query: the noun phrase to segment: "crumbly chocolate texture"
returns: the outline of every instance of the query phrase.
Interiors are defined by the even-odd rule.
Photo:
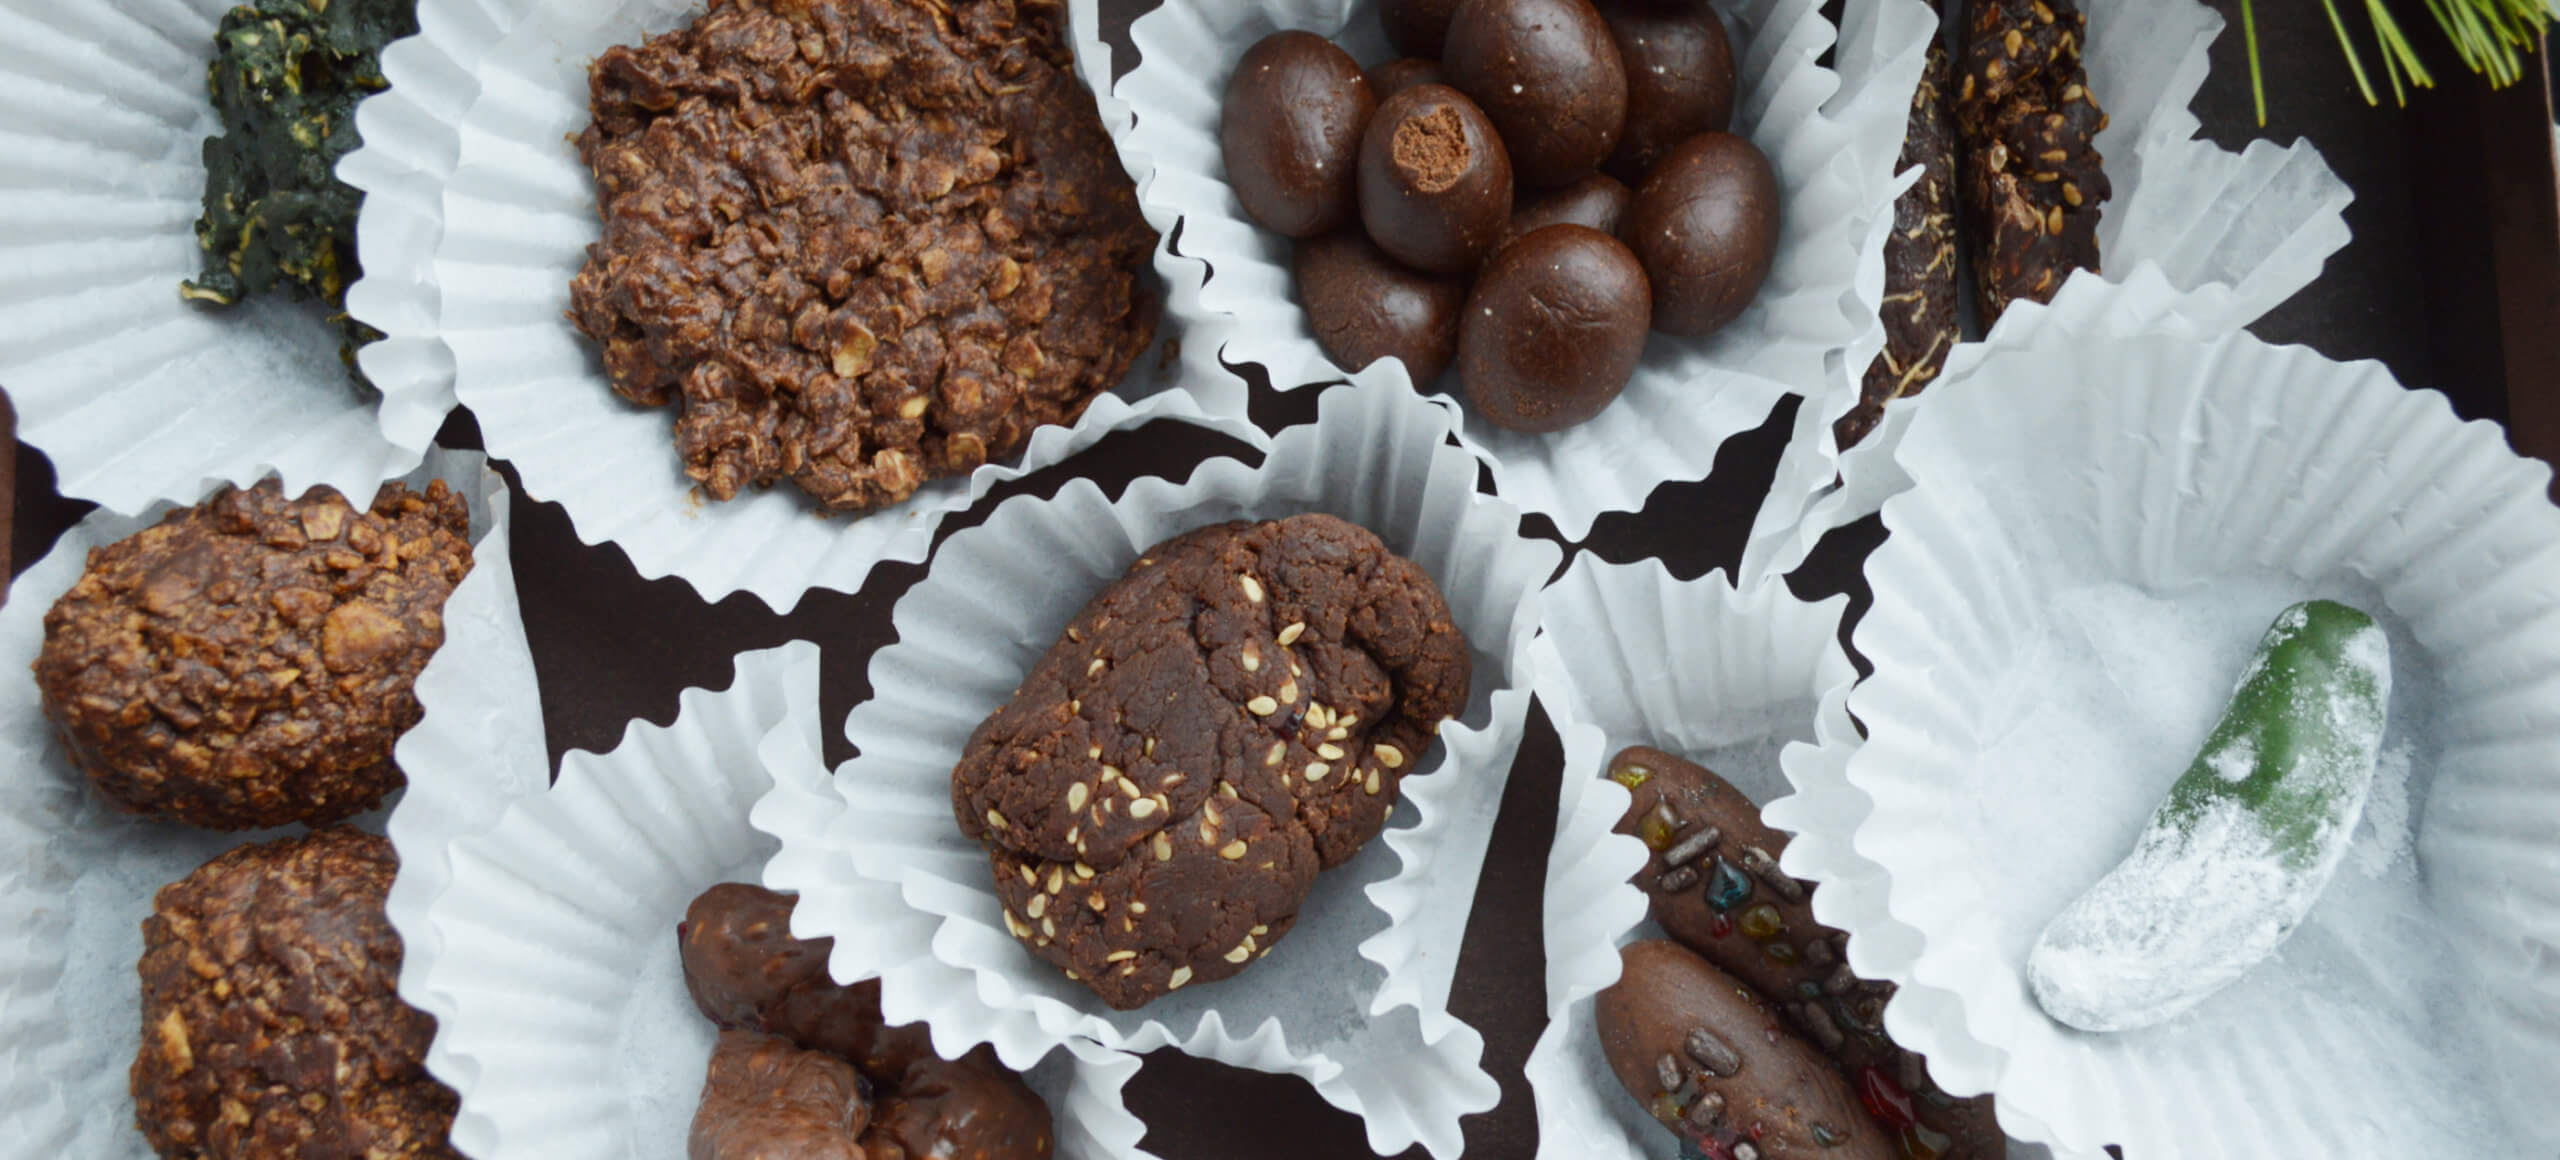
[[[1891,983],[1861,979],[1846,965],[1847,934],[1817,922],[1809,901],[1815,884],[1795,879],[1778,866],[1789,837],[1763,822],[1758,806],[1734,786],[1703,766],[1660,750],[1634,746],[1612,758],[1606,775],[1630,789],[1631,803],[1615,830],[1638,837],[1651,853],[1634,880],[1648,895],[1650,917],[1679,943],[1766,998],[1787,1025],[1829,1060],[1889,1137],[1909,1133],[1945,1160],[1999,1160],[2005,1147],[1990,1097],[1956,1098],[1936,1088],[1920,1055],[1898,1046],[1885,1031],[1882,1013],[1896,991]]]
[[[1138,278],[1155,244],[1089,94],[1076,79],[1057,0],[715,0],[690,26],[601,53],[589,71],[593,120],[578,145],[595,178],[603,232],[571,286],[571,319],[600,345],[613,390],[637,404],[678,407],[675,442],[686,473],[716,500],[787,479],[830,511],[865,511],[904,500],[925,482],[1015,454],[1039,425],[1071,422],[1120,379],[1153,335],[1156,314]]]
[[[688,1160],[873,1160],[858,1143],[874,1111],[864,1081],[851,1064],[831,1054],[804,1049],[783,1038],[754,1031],[726,1030],[718,1038],[688,1137]]]
[[[1972,254],[1986,330],[2017,298],[2047,302],[2074,269],[2100,269],[2097,234],[2102,204],[2112,193],[2093,140],[2109,123],[2088,87],[2081,55],[2087,19],[2070,0],[1973,0],[1968,14],[1965,48],[1953,106],[1963,151],[1960,169],[1965,231]]]
[[[459,1099],[423,1067],[435,1021],[401,1001],[395,990],[403,946],[382,912],[398,861],[387,839],[343,826],[231,850],[158,893],[154,914],[143,922],[141,1047],[129,1077],[139,1127],[159,1156],[189,1160],[459,1160],[446,1139]]]
[[[937,1056],[924,1023],[887,1026],[881,1012],[878,980],[838,985],[825,969],[832,940],[796,940],[788,929],[794,898],[747,884],[720,884],[695,899],[678,931],[687,986],[702,1014],[725,1029],[770,1033],[796,1046],[849,1062],[871,1086],[876,1102],[860,1135],[860,1160],[1046,1160],[1054,1144],[1053,1122],[1046,1103],[983,1044],[955,1061]]]
[[[1419,765],[1441,721],[1465,709],[1470,679],[1468,643],[1430,577],[1364,529],[1324,514],[1211,525],[1156,545],[1079,613],[1006,703],[976,729],[953,776],[954,809],[964,833],[988,846],[1005,923],[1016,937],[1116,1008],[1131,1009],[1181,987],[1236,975],[1285,936],[1319,870],[1344,863],[1385,824],[1402,776]]]
[[[391,758],[394,741],[421,717],[412,682],[444,639],[443,604],[472,565],[468,506],[440,480],[419,495],[398,482],[386,485],[366,512],[325,486],[288,500],[272,479],[248,490],[228,489],[124,540],[92,550],[83,576],[49,609],[34,671],[45,709],[69,755],[111,801],[129,811],[225,831],[336,821],[373,807],[404,780]]]
[[[1835,437],[1841,450],[1856,444],[1881,421],[1886,404],[1894,399],[1921,393],[1937,376],[1960,338],[1956,211],[1954,187],[1955,137],[1944,87],[1952,72],[1951,56],[1933,43],[1914,99],[1897,171],[1920,168],[1919,179],[1896,201],[1894,226],[1885,246],[1886,282],[1881,314],[1887,342],[1865,373],[1860,404],[1835,424]]]

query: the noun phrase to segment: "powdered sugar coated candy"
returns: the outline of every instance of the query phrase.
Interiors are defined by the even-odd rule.
[[[2048,924],[2029,957],[2029,982],[2040,1005],[2055,1019],[2085,1031],[2115,1031],[2150,1026],[2188,1010],[2274,952],[2315,904],[2344,854],[2368,795],[2384,730],[2391,685],[2388,639],[2370,615],[2333,601],[2310,601],[2286,608],[2262,638],[2217,726],[2140,836],[2131,855]]]

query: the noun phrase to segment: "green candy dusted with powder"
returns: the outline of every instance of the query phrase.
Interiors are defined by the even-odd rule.
[[[2388,639],[2370,614],[2335,602],[2317,599],[2287,607],[2263,636],[2221,719],[2123,862],[2068,906],[2046,927],[2027,961],[2030,986],[2044,1011],[2064,1024],[2087,1031],[2125,1031],[2161,1022],[2188,1010],[2272,953],[2311,910],[2341,860],[2364,806],[2380,749],[2391,685]]]

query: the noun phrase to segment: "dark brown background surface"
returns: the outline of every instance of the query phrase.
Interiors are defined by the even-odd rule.
[[[2212,139],[2236,149],[2254,136],[2313,140],[2358,196],[2347,216],[2356,238],[2312,288],[2252,328],[2270,341],[2306,344],[2337,358],[2380,358],[2408,385],[2444,389],[2467,416],[2508,420],[2519,448],[2551,459],[2560,447],[2560,255],[2547,78],[2493,96],[2437,55],[2445,83],[2402,109],[2363,106],[2316,4],[2259,4],[2272,116],[2263,132],[2254,125],[2234,0],[2212,0],[2232,18],[2196,109]],[[680,580],[642,581],[616,548],[582,546],[559,507],[518,500],[512,544],[553,750],[610,748],[632,717],[669,721],[683,688],[726,685],[734,653],[804,638],[824,646],[824,713],[834,723],[866,694],[869,655],[891,639],[890,608],[922,573],[917,566],[882,566],[859,594],[813,593],[787,618],[742,595],[707,607]],[[1511,777],[1464,946],[1453,1008],[1487,1037],[1486,1067],[1502,1082],[1502,1105],[1466,1123],[1469,1157],[1524,1160],[1536,1149],[1535,1111],[1520,1069],[1544,1022],[1538,903],[1560,764],[1555,735],[1536,712]],[[1172,1160],[1368,1156],[1359,1122],[1325,1105],[1296,1079],[1245,1073],[1162,1051],[1149,1059],[1129,1098],[1152,1128],[1146,1146]],[[1681,577],[1733,565],[1793,418],[1788,403],[1764,427],[1727,445],[1708,481],[1661,488],[1641,512],[1604,517],[1578,547],[1619,562],[1658,555]],[[1071,476],[1093,476],[1115,494],[1132,477],[1187,474],[1197,462],[1241,448],[1184,426],[1114,436],[1068,464],[1006,488],[944,532],[971,525],[1005,495],[1048,492]],[[42,455],[20,446],[7,504],[13,573],[33,564],[86,506],[57,497]],[[1852,621],[1866,605],[1856,565],[1884,534],[1874,520],[1834,535],[1792,582],[1807,597],[1850,591]],[[1267,427],[1311,420],[1316,391],[1274,392],[1250,366],[1257,418]],[[1126,24],[1152,0],[1104,0],[1105,24],[1127,65]],[[465,413],[446,427],[448,444],[477,446],[477,429]],[[1552,525],[1533,516],[1527,530],[1556,539]]]

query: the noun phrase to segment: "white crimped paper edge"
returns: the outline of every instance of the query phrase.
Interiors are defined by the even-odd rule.
[[[48,556],[17,578],[0,610],[0,673],[9,677],[0,705],[0,922],[12,935],[0,943],[0,1114],[11,1155],[148,1160],[153,1151],[136,1128],[126,1072],[139,1046],[140,922],[151,913],[154,893],[226,849],[303,832],[299,826],[249,833],[221,833],[124,816],[104,803],[58,749],[28,671],[42,644],[44,613],[84,570],[89,551],[156,523],[175,504],[163,504],[136,518],[98,511],[64,534]],[[446,640],[418,681],[422,700],[432,679],[450,682],[457,672],[530,673],[506,548],[508,492],[478,453],[431,450],[408,483],[444,478],[471,503],[475,565],[445,603]],[[406,862],[434,866],[461,830],[543,781],[476,761],[420,775],[384,809],[359,816],[353,824],[394,834]]]
[[[717,1030],[695,1010],[685,989],[674,931],[691,900],[716,882],[753,880],[774,843],[747,823],[750,806],[780,785],[808,793],[824,790],[816,646],[803,642],[739,656],[729,689],[688,689],[672,725],[633,722],[613,752],[567,754],[558,783],[454,844],[452,882],[401,928],[410,948],[401,983],[404,996],[440,1020],[428,1066],[463,1097],[452,1142],[479,1159],[680,1158]],[[1026,1077],[1051,1105],[1061,1160],[1140,1159],[1144,1126],[1122,1105],[1121,1092],[1139,1060],[1082,1043],[1031,1066]],[[439,690],[428,719],[459,739],[524,691],[495,682]],[[468,747],[438,754],[438,763],[470,760]],[[539,721],[525,741],[542,756]]]
[[[1095,400],[1074,425],[1042,427],[1014,460],[933,482],[902,504],[860,518],[824,516],[788,485],[718,503],[702,498],[683,474],[672,442],[673,408],[638,408],[610,393],[596,351],[565,318],[569,282],[598,231],[590,180],[569,141],[588,123],[586,64],[598,50],[676,26],[699,7],[695,0],[630,0],[588,5],[485,0],[486,19],[512,29],[477,65],[478,96],[457,127],[458,159],[443,192],[442,229],[429,272],[377,271],[393,279],[432,282],[440,302],[439,333],[454,359],[455,395],[476,414],[490,453],[515,465],[527,493],[563,505],[583,542],[617,544],[644,577],[681,576],[707,600],[744,590],[785,612],[811,587],[855,591],[878,562],[924,560],[940,522],[1004,482],[1062,461],[1112,432],[1167,418],[1205,426],[1259,449],[1265,439],[1246,417],[1247,387],[1217,362],[1218,337],[1192,326],[1202,271],[1172,258],[1160,239],[1154,263],[1163,312],[1157,345],[1142,353],[1121,385]],[[1068,15],[1079,67],[1089,86],[1108,54],[1093,52],[1094,12],[1081,2]],[[1112,102],[1096,99],[1107,125],[1126,116]],[[473,0],[427,0],[422,7],[465,6]]]
[[[1856,737],[1844,705],[1857,673],[1837,640],[1846,596],[1806,603],[1774,579],[1737,590],[1721,570],[1691,581],[1676,580],[1657,560],[1617,566],[1585,554],[1547,591],[1544,629],[1532,647],[1537,697],[1556,726],[1565,756],[1543,906],[1549,1023],[1526,1065],[1540,1115],[1540,1158],[1639,1158],[1665,1154],[1672,1138],[1618,1083],[1599,1046],[1592,997],[1619,979],[1621,944],[1661,933],[1647,917],[1647,897],[1630,881],[1648,857],[1640,841],[1613,831],[1631,799],[1627,790],[1604,776],[1609,758],[1630,745],[1648,745],[1699,760],[1764,805],[1770,823],[1796,832],[1788,812],[1809,797],[1843,789],[1836,763],[1821,760],[1841,737]],[[1816,833],[1794,836],[1785,857],[1792,872],[1802,847],[1826,841]],[[1855,939],[1848,946],[1853,966],[1863,949]]]
[[[2237,154],[2198,137],[2202,125],[2189,108],[2209,72],[2208,48],[2224,29],[2224,17],[2194,0],[2083,0],[2090,23],[2084,58],[2091,88],[2110,118],[2096,141],[2113,187],[2098,229],[2102,274],[2075,272],[2060,291],[2108,294],[2106,311],[2013,317],[2033,302],[2014,303],[1996,329],[2100,322],[2123,334],[2123,319],[2163,320],[2166,315],[2205,338],[2239,331],[2308,286],[2352,236],[2343,214],[2354,195],[2307,139],[2286,147],[2258,138]],[[1782,574],[1799,565],[1823,534],[1874,513],[1885,497],[1907,485],[1892,454],[1927,395],[1890,402],[1879,425],[1846,453],[1839,451],[1831,428],[1859,399],[1857,386],[1876,351],[1847,360],[1850,391],[1809,401],[1801,410],[1779,476],[1824,488],[1836,477],[1841,485],[1797,509],[1804,488],[1772,491],[1745,551],[1744,575]],[[1948,372],[1980,356],[1961,343],[1949,359]],[[1901,89],[1906,110],[1917,80]]]
[[[293,493],[324,483],[366,503],[381,482],[413,470],[425,454],[436,427],[409,425],[388,440],[340,360],[341,335],[324,320],[325,304],[264,295],[225,310],[182,301],[178,283],[200,273],[203,256],[193,232],[205,192],[201,142],[221,128],[205,88],[215,29],[235,0],[163,0],[150,4],[71,4],[13,0],[0,8],[0,191],[0,377],[18,414],[18,437],[44,451],[56,469],[59,491],[129,515],[161,502],[192,502],[217,482],[247,484],[273,474]]]
[[[1896,1038],[1926,1053],[1949,1091],[1993,1091],[2009,1132],[2077,1151],[2118,1143],[2128,1158],[2375,1154],[2410,1147],[2387,1136],[2422,1131],[2454,1150],[2445,1099],[2375,1079],[2376,1051],[2316,1000],[2377,1012],[2406,1009],[2369,976],[2304,978],[2283,951],[2190,1015],[2144,1031],[2097,1036],[2060,1029],[2035,1007],[2007,945],[2025,946],[2034,931],[1984,918],[1999,890],[1972,835],[2004,801],[1965,789],[2008,776],[1981,730],[2038,695],[2000,682],[2055,615],[2051,598],[2073,584],[2120,581],[2162,598],[2280,575],[2303,590],[2369,592],[2385,625],[2416,643],[2396,660],[2442,683],[2416,736],[2416,860],[2432,913],[2411,919],[2355,914],[2336,921],[2421,921],[2441,929],[2442,955],[2401,966],[2395,989],[2438,971],[2468,971],[2461,1009],[2443,1015],[2463,1058],[2383,1061],[2427,1075],[2458,1075],[2478,1059],[2485,1101],[2540,1155],[2556,1144],[2541,1106],[2560,1071],[2560,898],[2560,842],[2548,759],[2560,735],[2560,514],[2546,499],[2550,469],[2515,457],[2494,424],[2458,422],[2440,394],[2402,390],[2376,363],[2343,364],[2247,338],[2144,334],[2005,346],[1932,390],[1900,452],[1917,485],[1882,506],[1891,536],[1867,564],[1877,599],[1854,639],[1877,669],[1850,699],[1870,738],[1848,761],[1848,781],[1874,808],[1854,824],[1854,851],[1886,874],[1842,879],[1816,896],[1826,919],[1851,928],[1858,969],[1924,988],[1931,1003],[1896,1003],[1886,1016]],[[1866,945],[1863,924],[1884,913],[1919,938]],[[1819,875],[1825,860],[1790,853],[1789,869]]]
[[[473,2],[423,0],[416,7],[421,31],[385,47],[379,63],[389,87],[358,104],[356,118],[362,144],[339,161],[338,178],[367,195],[357,230],[357,251],[366,275],[347,288],[348,312],[385,334],[359,352],[358,363],[382,395],[378,422],[393,440],[431,437],[455,405],[453,357],[438,335],[442,290],[433,278],[433,256],[444,232],[443,191],[459,157],[458,126],[479,93],[476,68],[523,14]]]
[[[1482,1036],[1446,1012],[1457,954],[1526,709],[1529,642],[1557,549],[1517,536],[1518,509],[1476,491],[1477,461],[1451,443],[1447,413],[1376,370],[1321,397],[1317,421],[1281,432],[1262,467],[1212,459],[1183,483],[1142,478],[1116,503],[1080,479],[1050,498],[1016,497],[941,547],[931,573],[898,603],[898,641],[872,658],[873,696],[845,724],[861,756],[836,772],[834,808],[767,802],[756,819],[783,838],[767,882],[802,895],[794,926],[803,936],[833,935],[838,977],[883,976],[885,1009],[895,1019],[927,1019],[960,1042],[992,1041],[1007,1060],[1033,1058],[1060,1041],[1086,1040],[1137,1052],[1168,1045],[1229,1064],[1305,1077],[1330,1103],[1364,1117],[1371,1147],[1391,1155],[1419,1142],[1440,1157],[1457,1154],[1460,1116],[1493,1107],[1499,1090],[1480,1066]],[[1000,926],[985,851],[962,836],[951,816],[950,773],[975,725],[1005,699],[1066,621],[1146,548],[1203,523],[1324,510],[1367,527],[1433,575],[1474,647],[1474,685],[1466,714],[1446,724],[1377,843],[1319,878],[1290,937],[1243,976],[1170,994],[1138,1012],[1115,1012],[1027,952]],[[905,962],[917,939],[931,940],[931,960]]]
[[[1621,396],[1597,418],[1543,437],[1505,431],[1482,421],[1454,398],[1454,371],[1439,384],[1423,384],[1460,422],[1463,445],[1491,466],[1501,495],[1554,520],[1566,538],[1581,538],[1603,512],[1636,510],[1662,482],[1705,478],[1725,440],[1761,425],[1788,392],[1856,401],[1855,377],[1841,377],[1842,350],[1881,350],[1882,247],[1898,185],[1892,171],[1936,16],[1918,0],[1850,4],[1837,34],[1814,0],[1740,0],[1719,5],[1734,36],[1739,86],[1734,126],[1769,155],[1784,195],[1776,266],[1749,312],[1704,341],[1651,335],[1643,362]],[[1271,31],[1293,27],[1335,37],[1365,66],[1391,57],[1372,4],[1361,0],[1171,0],[1130,27],[1141,61],[1114,89],[1135,113],[1135,125],[1119,135],[1123,155],[1139,178],[1140,201],[1161,228],[1180,217],[1182,257],[1215,273],[1198,298],[1203,309],[1240,323],[1228,340],[1229,359],[1263,364],[1280,389],[1344,378],[1319,347],[1296,300],[1289,240],[1253,224],[1225,179],[1217,124],[1226,79],[1247,47]],[[1786,478],[1801,486],[1782,508],[1791,517],[1831,478],[1826,473]],[[1838,72],[1817,63],[1836,43]],[[1401,360],[1383,361],[1402,377]]]

